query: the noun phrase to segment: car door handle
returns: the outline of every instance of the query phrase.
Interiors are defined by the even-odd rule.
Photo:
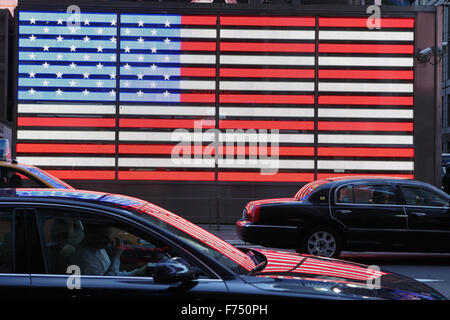
[[[337,210],[336,212],[344,214],[348,214],[352,212],[351,210]]]
[[[425,214],[427,213],[415,212],[411,212],[411,216],[412,215],[419,217],[427,215]]]

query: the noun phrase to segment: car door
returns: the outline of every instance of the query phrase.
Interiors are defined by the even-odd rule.
[[[361,250],[399,250],[405,246],[407,242],[406,231],[407,233],[407,219],[398,195],[393,187],[390,183],[383,183],[355,183],[343,185],[337,188],[334,193],[334,202],[331,206],[332,216],[343,224],[347,230],[347,242],[350,249]]]
[[[67,210],[63,208],[37,208],[37,214],[41,241],[44,251],[46,273],[32,274],[32,286],[33,294],[41,297],[75,299],[133,299],[137,298],[166,299],[194,298],[198,299],[226,293],[227,289],[223,280],[206,270],[198,279],[187,282],[181,282],[170,284],[155,283],[151,274],[132,274],[137,270],[143,270],[148,263],[155,263],[165,255],[182,257],[195,266],[197,262],[189,254],[162,236],[153,232],[134,225],[129,221],[117,217],[111,218],[97,212],[80,212]],[[113,237],[120,237],[123,242],[120,247],[122,251],[119,258],[119,266],[115,272],[108,268],[108,272],[100,271],[102,263],[93,263],[84,261],[85,257],[97,259],[97,256],[86,255],[87,242],[92,242],[92,234],[97,234],[97,239],[101,231],[92,232],[92,225],[109,228]],[[108,257],[112,267],[114,259],[112,256],[117,248],[107,246],[100,250]],[[204,266],[197,264],[200,269],[205,270]]]
[[[409,234],[412,250],[436,252],[446,252],[450,251],[450,210],[448,198],[439,192],[425,186],[404,184],[400,184],[400,189],[405,201],[405,211],[408,216]]]
[[[25,243],[26,242],[25,215],[19,210],[15,210],[11,207],[1,207],[0,210],[0,298],[15,299],[22,299],[28,297],[31,282],[28,270],[28,261]]]

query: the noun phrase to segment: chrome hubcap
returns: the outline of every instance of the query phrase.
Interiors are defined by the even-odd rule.
[[[309,238],[307,244],[307,249],[309,254],[318,256],[331,257],[335,253],[337,244],[335,239],[332,234],[325,231],[319,231],[312,234]]]

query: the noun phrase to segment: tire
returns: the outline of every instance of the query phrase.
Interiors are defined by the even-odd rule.
[[[298,247],[297,252],[311,255],[327,257],[332,258],[338,258],[341,252],[342,245],[342,241],[341,237],[338,232],[331,228],[325,227],[320,227],[314,229],[307,233],[307,235],[300,240],[299,249]]]

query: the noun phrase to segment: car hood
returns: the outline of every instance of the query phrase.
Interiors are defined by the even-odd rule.
[[[443,295],[426,285],[413,279],[407,277],[381,270],[376,266],[368,266],[336,259],[325,258],[288,252],[263,249],[250,249],[256,256],[263,255],[267,262],[263,270],[253,273],[253,277],[246,277],[247,281],[254,286],[260,289],[294,294],[299,293],[315,295],[336,299],[382,299],[405,300],[417,299],[434,300],[445,300]]]

